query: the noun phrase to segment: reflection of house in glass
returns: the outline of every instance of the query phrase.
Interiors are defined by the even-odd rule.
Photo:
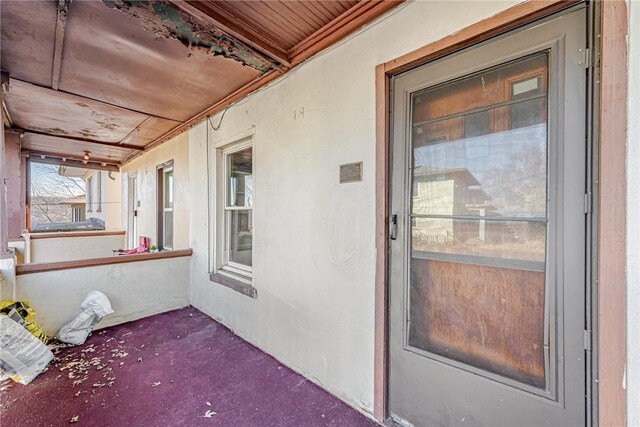
[[[450,169],[417,167],[414,171],[412,210],[412,247],[413,251],[451,253],[485,257],[505,258],[544,262],[546,223],[543,217],[538,220],[520,220],[528,217],[514,218],[502,214],[494,201],[500,202],[502,191],[494,186],[485,186],[466,168],[454,168]]]
[[[423,243],[436,242],[451,242],[455,236],[465,235],[469,236],[474,235],[483,241],[485,237],[485,221],[477,221],[472,223],[455,221],[451,216],[483,216],[495,214],[495,209],[487,202],[491,199],[483,190],[480,184],[468,170],[464,168],[443,170],[420,167],[414,171],[413,208],[413,214],[435,216],[429,218],[413,217],[414,239]],[[436,216],[447,216],[450,218],[440,218]]]

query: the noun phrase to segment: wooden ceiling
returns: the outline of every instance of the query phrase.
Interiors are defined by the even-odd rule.
[[[37,1],[2,1],[0,5],[2,31],[1,66],[3,73],[3,101],[9,130],[22,134],[22,149],[49,161],[81,160],[88,151],[93,167],[114,167],[182,132],[190,125],[216,112],[277,77],[396,6],[400,1],[363,0],[359,1],[204,1],[152,0],[147,2],[118,0],[41,0]]]

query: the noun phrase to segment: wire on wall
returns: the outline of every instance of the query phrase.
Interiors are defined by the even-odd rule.
[[[211,121],[211,116],[208,116],[207,118],[213,130],[215,131],[219,130],[225,115],[230,106],[226,107],[223,112],[217,127],[213,125],[213,124]],[[209,132],[208,131],[208,127],[207,128],[207,132]],[[207,133],[207,138],[208,136],[208,134],[209,133]],[[207,148],[208,150],[208,145]]]

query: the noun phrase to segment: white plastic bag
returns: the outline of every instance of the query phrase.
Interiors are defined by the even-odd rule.
[[[53,358],[51,350],[22,326],[7,316],[2,315],[0,318],[0,371],[2,379],[9,377],[15,378],[14,380],[23,384],[28,384],[44,370]]]
[[[99,322],[104,317],[114,312],[107,297],[102,293],[98,291],[90,291],[81,306],[84,311],[68,324],[61,328],[57,336],[60,341],[71,344],[78,345],[83,344],[86,340],[91,331],[93,326]]]

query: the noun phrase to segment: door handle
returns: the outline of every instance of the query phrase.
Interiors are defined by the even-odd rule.
[[[390,232],[389,230],[391,240],[396,240],[397,236],[397,232],[398,220],[397,214],[392,214],[390,220]]]

